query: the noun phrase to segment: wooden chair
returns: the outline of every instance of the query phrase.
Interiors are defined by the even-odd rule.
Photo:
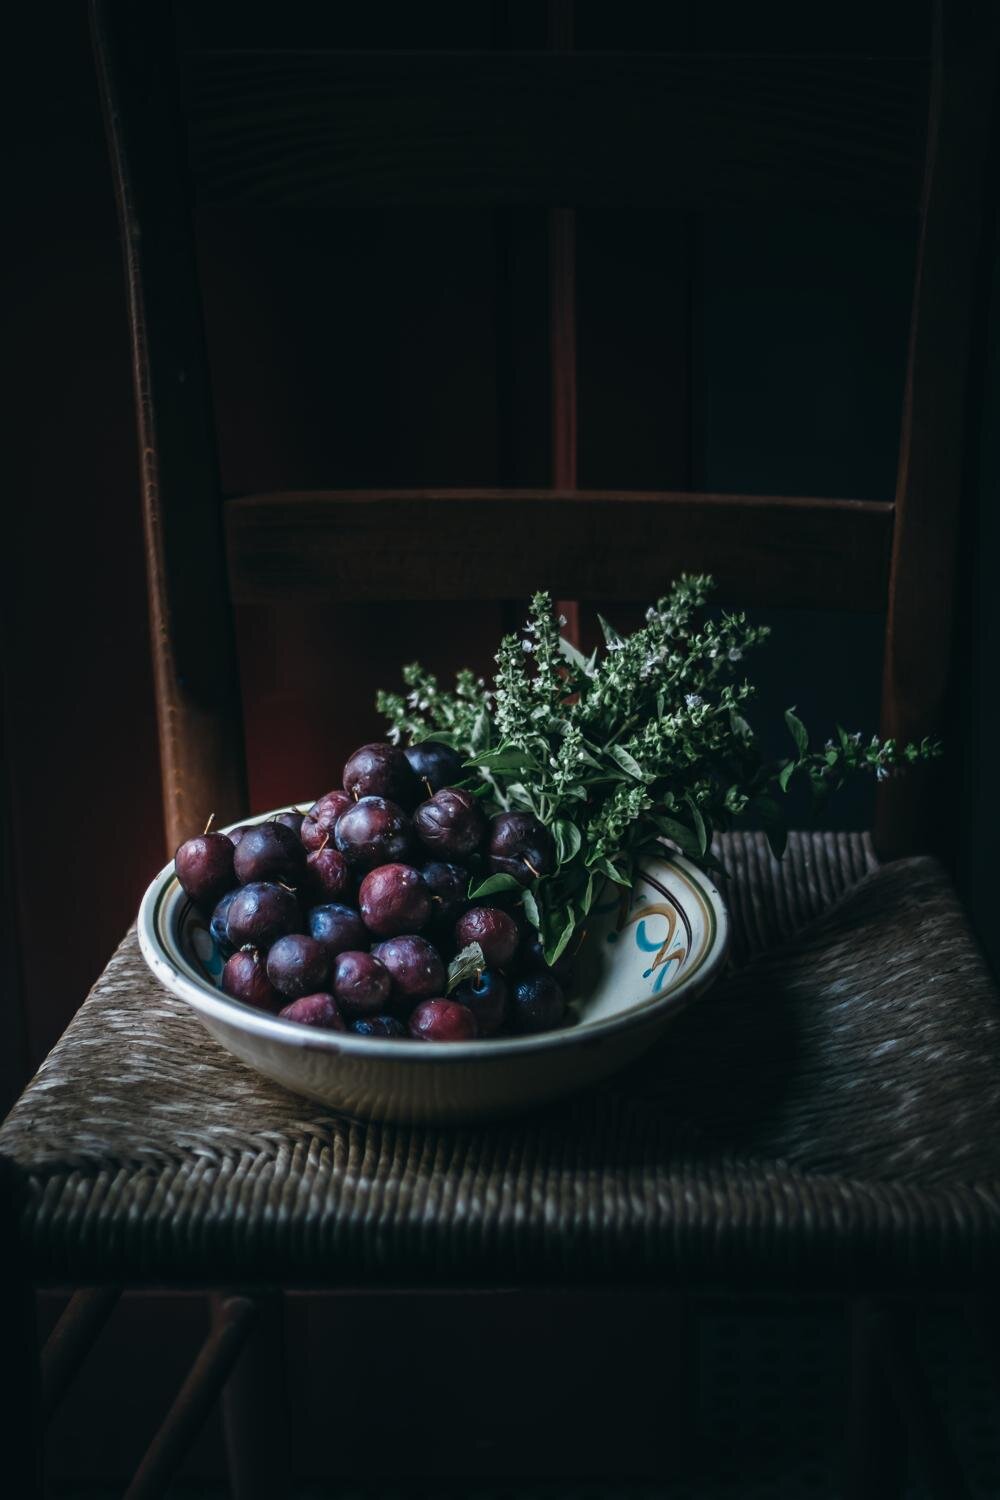
[[[453,1133],[446,1165],[430,1170],[433,1131],[384,1131],[323,1117],[223,1058],[172,1000],[155,992],[130,934],[0,1135],[11,1186],[6,1201],[30,1279],[85,1285],[44,1355],[44,1408],[54,1406],[122,1286],[176,1281],[221,1288],[216,1327],[128,1495],[158,1495],[247,1342],[226,1406],[236,1495],[284,1493],[258,1444],[261,1370],[275,1354],[282,1285],[623,1283],[828,1291],[871,1298],[929,1288],[989,1289],[1000,1237],[1000,1031],[995,992],[940,866],[925,857],[935,833],[929,810],[943,783],[927,774],[881,788],[874,845],[859,835],[796,835],[781,867],[752,833],[723,839],[741,967],[634,1076],[543,1119]],[[552,487],[541,490],[367,491],[220,495],[169,8],[93,0],[95,49],[119,204],[129,297],[168,850],[213,812],[223,824],[248,811],[232,603],[283,598],[511,600],[544,585],[577,608],[605,598],[646,601],[681,568],[714,572],[725,590],[753,603],[887,610],[882,732],[906,740],[941,731],[954,663],[952,622],[996,51],[995,16],[972,3],[938,4],[906,390],[895,501],[577,490],[573,208],[550,209]],[[554,3],[549,52],[418,56],[383,77],[384,62],[329,53],[303,58],[218,58],[221,105],[202,119],[214,171],[303,177],[332,191],[389,110],[389,131],[430,94],[446,111],[445,151],[415,131],[407,190],[444,174],[453,193],[475,173],[503,200],[532,172],[536,191],[564,204],[589,191],[627,194],[649,165],[650,139],[684,141],[670,168],[686,191],[722,185],[748,170],[755,192],[791,175],[793,190],[816,188],[795,147],[806,110],[846,193],[907,193],[914,183],[912,137],[895,105],[893,62],[812,67],[809,104],[798,105],[802,60],[574,54],[571,6]],[[960,1496],[962,1480],[912,1361],[898,1356],[905,1329],[887,1302],[856,1302],[856,1380],[852,1422],[856,1493],[887,1492],[873,1467],[873,1369],[889,1379],[940,1495]],[[592,150],[583,85],[597,77],[657,129]],[[177,1131],[177,1098],[196,1090],[200,1121]],[[521,116],[506,106],[530,85],[544,105]],[[243,138],[229,122],[236,99],[255,127]],[[483,105],[471,135],[461,111],[470,92]],[[158,999],[153,1027],[139,1023],[150,994]],[[272,129],[277,105],[296,128]],[[366,85],[344,91],[345,69]]]

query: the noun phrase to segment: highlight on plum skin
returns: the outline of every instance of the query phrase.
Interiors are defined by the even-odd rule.
[[[363,923],[360,913],[354,908],[342,902],[330,902],[315,906],[307,913],[306,926],[307,933],[323,946],[330,961],[345,951],[368,950],[371,940],[371,935]]]
[[[445,965],[438,950],[421,935],[405,934],[378,943],[370,950],[389,972],[392,982],[390,998],[393,1003],[405,1007],[421,1000],[440,995],[445,986],[446,976]]]
[[[361,1036],[380,1039],[398,1040],[406,1037],[407,1030],[403,1023],[391,1015],[384,1014],[368,1017],[361,1017],[351,1022],[349,1029],[354,1033]]]

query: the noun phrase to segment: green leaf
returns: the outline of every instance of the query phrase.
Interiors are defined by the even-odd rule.
[[[574,911],[577,924],[583,921],[588,914],[593,904],[595,893],[595,879],[593,871],[591,871],[582,890],[574,900]]]
[[[471,758],[465,764],[495,771],[523,771],[538,768],[538,763],[528,751],[512,746],[501,746],[496,749],[485,751]]]
[[[698,836],[689,827],[675,819],[660,815],[655,815],[652,820],[665,836],[678,845],[682,853],[693,858],[698,857],[701,853]]]
[[[478,943],[473,942],[461,950],[448,966],[448,975],[445,993],[449,994],[460,984],[467,979],[473,978],[484,970],[486,966],[483,950]]]
[[[582,833],[576,824],[566,819],[561,819],[554,822],[550,828],[555,842],[557,858],[559,865],[564,865],[571,861],[580,850],[582,843]]]
[[[800,756],[805,755],[808,750],[808,733],[803,723],[798,718],[793,709],[787,709],[784,716],[786,724],[795,744]]]
[[[778,782],[782,792],[787,792],[790,780],[796,769],[798,763],[793,760],[789,760],[782,768],[778,777]]]
[[[522,905],[529,922],[537,929],[541,929],[541,919],[536,899],[532,891],[526,889],[523,894]]]
[[[621,873],[608,857],[602,855],[594,863],[594,868],[598,869],[609,879],[615,883],[627,889],[631,889],[632,881]]]
[[[626,773],[641,783],[645,783],[646,778],[641,768],[632,755],[621,746],[612,744],[606,747],[607,752]]]
[[[576,932],[576,920],[571,910],[568,914],[564,913],[560,914],[562,918],[553,937],[545,942],[543,946],[544,955],[547,963],[554,964],[563,953]]]
[[[585,673],[588,673],[588,660],[584,655],[574,644],[564,637],[559,637],[559,648],[562,654],[569,663]]]
[[[473,889],[470,882],[470,888],[468,892],[468,899],[473,900],[502,891],[514,889],[521,884],[514,876],[504,873],[497,873],[491,875]]]
[[[691,796],[685,798],[691,812],[694,825],[694,831],[697,842],[699,856],[704,856],[708,846],[708,837],[705,823],[700,810]]]
[[[604,637],[607,646],[616,648],[624,644],[623,640],[620,634],[610,622],[602,615],[598,613],[598,618]]]

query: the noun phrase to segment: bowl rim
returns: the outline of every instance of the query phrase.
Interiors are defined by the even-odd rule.
[[[160,940],[157,919],[161,906],[179,887],[172,858],[150,882],[139,906],[137,932],[141,954],[157,981],[205,1017],[288,1046],[371,1059],[424,1060],[425,1065],[508,1058],[566,1047],[591,1045],[622,1029],[644,1024],[687,1003],[708,986],[724,964],[730,944],[730,926],[727,908],[716,886],[699,866],[665,845],[662,862],[676,865],[702,893],[714,924],[705,955],[693,971],[661,996],[646,997],[611,1016],[572,1027],[528,1035],[452,1042],[437,1047],[409,1037],[397,1039],[375,1038],[305,1026],[235,1000],[203,981],[191,979],[176,966],[167,947]],[[303,811],[300,800],[238,821],[212,831],[226,833],[235,828],[262,823],[285,811]]]

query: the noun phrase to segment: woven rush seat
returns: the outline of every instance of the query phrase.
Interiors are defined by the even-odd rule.
[[[601,1088],[525,1118],[465,1129],[385,1127],[343,1120],[263,1079],[218,1048],[183,1004],[152,981],[130,931],[79,1013],[0,1130],[0,1146],[24,1188],[19,1233],[31,1276],[40,1281],[271,1283],[314,1285],[635,1281],[839,1289],[972,1286],[995,1276],[1000,1240],[1000,1007],[947,875],[935,861],[918,857],[879,867],[865,835],[798,834],[779,864],[758,834],[723,839],[724,885],[735,927],[732,968],[726,979],[679,1018],[640,1064]]]

